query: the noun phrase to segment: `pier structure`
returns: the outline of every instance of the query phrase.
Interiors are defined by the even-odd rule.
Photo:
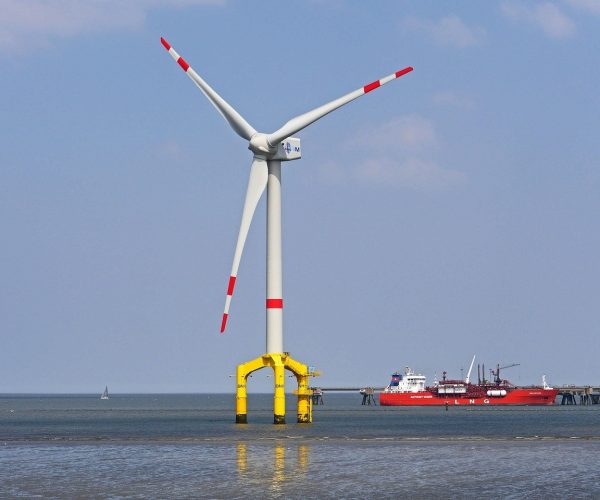
[[[312,404],[315,405],[323,405],[324,403],[323,395],[323,391],[319,388],[311,388],[312,396]]]
[[[561,387],[558,394],[561,398],[560,405],[581,405],[583,406],[600,404],[600,386],[581,386],[570,385]]]
[[[368,387],[360,389],[360,393],[363,397],[362,401],[362,405],[377,405],[377,402],[374,393],[374,389],[371,387]]]
[[[376,393],[384,390],[384,388],[372,387],[311,387],[310,389],[313,395],[312,403],[315,405],[319,404],[323,405],[324,401],[323,396],[325,392],[359,392],[362,396],[362,405],[377,405]]]

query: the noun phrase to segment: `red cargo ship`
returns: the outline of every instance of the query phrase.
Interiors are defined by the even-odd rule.
[[[414,373],[408,366],[403,373],[395,372],[392,376],[391,382],[379,395],[380,406],[387,406],[469,405],[553,405],[559,390],[548,386],[543,376],[543,386],[523,387],[517,387],[507,380],[501,379],[500,374],[501,367],[497,365],[496,371],[492,370],[493,380],[488,381],[478,376],[478,383],[470,383],[470,375],[473,363],[465,380],[451,380],[446,378],[446,372],[443,372],[443,378],[429,387],[425,386],[426,376]]]

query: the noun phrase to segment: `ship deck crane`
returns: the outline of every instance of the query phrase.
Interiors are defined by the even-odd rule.
[[[500,370],[509,368],[520,365],[520,363],[513,363],[501,367],[498,363],[496,369],[497,370],[491,369],[490,370],[491,374],[494,378],[494,382],[498,385],[503,381],[500,378]]]

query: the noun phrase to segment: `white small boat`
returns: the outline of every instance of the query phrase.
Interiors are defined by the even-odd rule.
[[[105,386],[105,389],[100,398],[102,400],[108,400],[109,398],[107,386]]]

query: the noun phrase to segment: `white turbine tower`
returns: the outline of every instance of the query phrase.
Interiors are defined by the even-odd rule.
[[[199,88],[236,133],[249,142],[248,147],[253,153],[253,158],[238,238],[228,285],[225,306],[221,326],[221,334],[225,330],[243,248],[256,207],[267,186],[267,276],[266,311],[266,354],[249,362],[238,366],[237,389],[236,422],[246,423],[246,380],[249,374],[268,365],[275,370],[274,423],[285,423],[284,368],[292,371],[298,379],[298,422],[311,422],[310,391],[308,387],[308,367],[293,360],[283,349],[283,313],[281,229],[281,161],[297,160],[301,157],[300,139],[291,136],[327,114],[363,95],[413,70],[412,66],[407,67],[381,79],[373,82],[319,107],[291,119],[275,132],[268,134],[256,131],[236,110],[208,85],[170,45],[165,39],[161,37],[161,43],[173,58]]]

